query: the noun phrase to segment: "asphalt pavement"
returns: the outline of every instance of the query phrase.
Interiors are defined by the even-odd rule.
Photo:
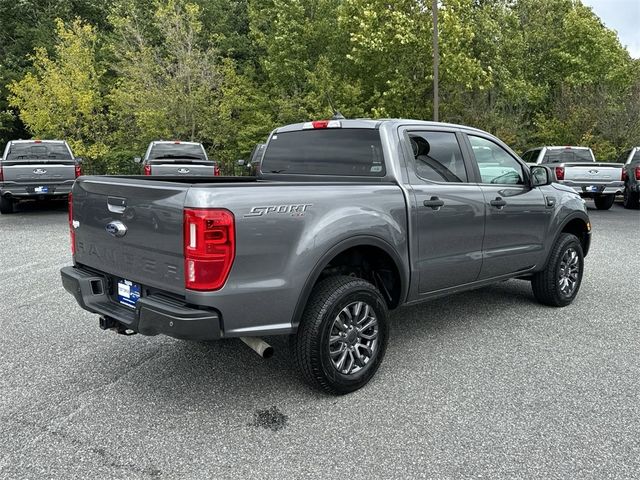
[[[162,337],[122,336],[99,330],[97,317],[82,310],[60,285],[59,269],[70,263],[68,223],[65,205],[26,205],[17,214],[0,216],[0,479],[143,478],[262,478],[285,479],[314,478],[414,478],[455,479],[466,478],[623,479],[640,478],[640,213],[616,205],[609,211],[590,210],[594,233],[581,291],[572,306],[558,310],[535,303],[528,282],[516,280],[393,312],[389,347],[383,365],[369,386],[348,396],[334,397],[309,389],[299,379],[289,360],[286,338],[269,338],[276,350],[273,359],[263,360],[237,339],[203,344]]]

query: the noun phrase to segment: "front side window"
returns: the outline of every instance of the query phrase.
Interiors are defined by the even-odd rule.
[[[415,161],[415,170],[417,175],[424,179],[437,182],[467,182],[468,178],[461,150],[455,133],[447,132],[408,132]]]
[[[480,173],[482,183],[491,184],[524,184],[524,174],[521,164],[503,148],[494,142],[478,136],[468,135],[471,145]]]

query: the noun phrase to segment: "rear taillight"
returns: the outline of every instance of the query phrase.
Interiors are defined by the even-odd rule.
[[[627,174],[625,169],[623,167],[621,175],[621,179],[622,181],[626,181],[627,179]]]
[[[225,209],[184,209],[184,246],[185,268],[185,287],[188,289],[204,291],[217,290],[223,286],[227,279],[235,257],[235,223],[233,214]]]
[[[69,193],[68,198],[68,218],[70,231],[71,249],[72,255],[75,255],[76,251],[75,232],[73,221],[73,197],[72,193]]]
[[[220,176],[221,174],[220,167],[219,169],[218,165],[215,165],[214,168],[214,176]]]
[[[148,165],[144,165],[144,175],[148,175],[147,176],[151,175],[151,165],[147,164]]]
[[[556,179],[560,181],[563,180],[564,180],[565,171],[564,167],[556,167],[555,170]]]
[[[76,178],[82,175],[82,168],[80,164],[76,164],[75,167],[75,176]]]
[[[640,180],[640,166],[636,166],[634,170],[635,174],[635,178],[636,180]]]
[[[4,181],[3,172],[2,166],[0,164],[0,182]]]

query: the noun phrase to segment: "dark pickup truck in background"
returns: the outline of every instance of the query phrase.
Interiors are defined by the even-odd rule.
[[[69,146],[65,141],[55,140],[14,140],[7,143],[0,164],[0,213],[4,214],[13,213],[15,203],[23,200],[46,199],[65,197],[69,194],[76,177],[82,175],[81,159],[75,158]]]
[[[572,302],[579,290],[592,230],[583,200],[572,189],[553,182],[553,173],[545,166],[528,167],[507,145],[488,133],[464,126],[411,120],[325,120],[285,126],[272,131],[265,148],[257,177],[158,177],[132,176],[81,177],[75,184],[69,212],[74,265],[61,269],[63,285],[84,309],[100,315],[100,327],[121,333],[162,334],[185,339],[212,339],[240,337],[257,351],[265,352],[261,336],[290,335],[292,356],[307,382],[330,393],[343,394],[361,387],[371,379],[383,359],[389,334],[388,310],[514,278],[529,280],[537,301],[560,308]],[[156,225],[147,221],[147,210],[158,214]]]
[[[220,171],[216,162],[209,159],[202,143],[175,141],[155,141],[150,143],[144,157],[137,157],[133,160],[137,163],[141,163],[144,175],[149,176],[220,176]]]
[[[623,173],[622,177],[624,182],[624,207],[628,209],[640,209],[640,147],[635,147],[624,152],[619,160],[623,165]]]

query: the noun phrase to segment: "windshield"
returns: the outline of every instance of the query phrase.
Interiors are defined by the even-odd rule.
[[[206,161],[208,160],[201,144],[160,143],[152,146],[148,156],[148,160],[163,160],[163,162],[175,160],[195,160]]]
[[[263,157],[261,170],[263,174],[274,173],[349,176],[384,176],[385,172],[379,131],[372,129],[337,129],[318,129],[287,132],[275,134],[271,137]]]
[[[30,143],[23,142],[19,143],[12,143],[6,156],[6,160],[16,162],[33,160],[48,161],[57,161],[61,160],[73,162],[73,159],[67,146],[62,143],[47,143],[37,142]]]
[[[562,149],[547,149],[542,163],[570,163],[593,162],[595,161],[590,150],[588,149],[579,149],[567,147]]]

